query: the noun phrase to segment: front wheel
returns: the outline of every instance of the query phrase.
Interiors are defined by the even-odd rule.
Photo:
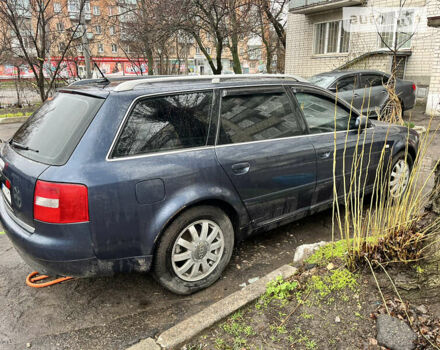
[[[234,244],[234,233],[233,226],[228,216],[220,209],[210,206],[200,206],[189,209],[177,217],[165,231],[162,236],[154,260],[154,275],[161,285],[175,293],[186,295],[208,287],[218,279],[230,260]]]
[[[389,177],[388,186],[388,192],[391,198],[397,199],[402,197],[404,193],[408,190],[410,178],[410,174],[412,169],[413,164],[413,160],[410,154],[402,151],[397,154],[393,157],[393,161]]]

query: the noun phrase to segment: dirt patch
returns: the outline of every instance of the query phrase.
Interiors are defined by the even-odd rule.
[[[440,303],[435,307],[430,299],[429,307],[420,303],[421,299],[413,298],[401,302],[385,274],[377,273],[387,307],[384,306],[382,297],[378,291],[377,284],[370,271],[349,272],[344,265],[342,259],[329,259],[325,253],[319,258],[309,259],[301,269],[298,275],[288,281],[278,280],[268,285],[266,293],[256,302],[235,313],[226,320],[209,329],[184,347],[188,349],[216,349],[220,350],[235,349],[340,349],[386,349],[378,344],[376,338],[376,319],[380,314],[389,313],[394,317],[408,323],[417,334],[416,349],[434,349],[436,341],[440,346],[439,327],[439,316],[435,311],[439,309]],[[391,273],[395,277],[400,273],[399,268],[395,268]]]

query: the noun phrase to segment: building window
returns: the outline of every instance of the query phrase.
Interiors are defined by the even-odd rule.
[[[112,53],[117,53],[117,45],[116,44],[112,44],[111,46],[112,50]]]
[[[115,26],[111,26],[110,25],[109,30],[110,35],[115,35]]]
[[[408,30],[408,19],[411,19],[410,23],[414,23],[414,10],[406,10],[404,11],[395,11],[386,13],[382,15],[382,23],[379,27],[378,33],[379,47],[381,48],[394,50],[405,49],[410,49],[412,36],[414,35],[414,31],[404,31],[404,29]]]
[[[64,30],[64,26],[63,22],[57,22],[56,25],[57,32],[58,31],[60,32]]]
[[[206,50],[209,55],[211,54],[211,48],[207,47]]]
[[[102,43],[99,43],[98,46],[98,53],[103,53],[104,52],[104,48]]]
[[[56,13],[60,13],[61,11],[61,3],[56,2],[52,5],[54,5],[54,12]]]
[[[102,30],[100,25],[96,25],[95,28],[96,35],[97,34],[102,34]]]
[[[64,52],[66,48],[65,44],[62,42],[61,44],[60,42],[58,46],[59,52]]]
[[[93,6],[93,14],[96,15],[100,15],[100,10],[99,6]]]
[[[343,21],[341,20],[339,21],[328,22],[315,24],[314,29],[314,54],[342,53],[346,53],[349,49],[350,33],[344,29]]]
[[[248,50],[248,54],[249,60],[261,60],[262,54],[262,52],[261,47],[249,47]]]
[[[196,54],[199,55],[201,54],[201,50],[200,47],[197,46],[196,49]]]
[[[108,7],[108,15],[111,16],[113,15],[113,8],[112,7]]]

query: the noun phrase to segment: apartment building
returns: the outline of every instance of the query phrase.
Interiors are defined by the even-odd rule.
[[[126,32],[124,24],[131,20],[126,13],[127,6],[136,5],[136,0],[92,0],[85,3],[84,8],[80,12],[81,0],[53,0],[47,13],[52,17],[48,28],[50,32],[48,49],[50,56],[45,74],[49,74],[65,48],[74,31],[74,38],[65,57],[61,74],[63,77],[85,76],[85,51],[89,53],[91,64],[99,67],[102,72],[108,75],[135,75],[148,73],[147,59],[141,54],[136,54],[131,44],[133,40]],[[212,74],[211,69],[206,58],[194,40],[183,33],[176,33],[178,40],[171,41],[165,55],[159,56],[156,52],[154,57],[156,69],[169,74]],[[264,71],[262,42],[255,38],[243,38],[239,48],[243,73],[255,73]],[[36,29],[37,22],[32,13],[30,0],[16,0],[20,5],[19,14],[24,33],[29,32],[30,35],[23,35],[27,47],[32,53],[32,42],[31,37]],[[0,66],[0,79],[11,79],[17,75],[17,64],[12,62],[3,62]],[[222,64],[225,73],[232,73],[232,56],[227,48],[223,51]],[[210,35],[205,36],[205,48],[215,58],[215,45]],[[32,71],[25,65],[20,65],[20,77],[33,77]],[[21,55],[18,40],[11,35],[11,44],[17,57]],[[93,69],[93,75],[99,74],[97,69]],[[165,70],[159,68],[166,65]]]
[[[418,87],[417,92],[419,97],[427,99],[426,113],[440,115],[440,30],[437,26],[435,20],[440,14],[440,5],[437,1],[423,0],[414,0],[406,1],[405,7],[414,8],[424,8],[425,13],[424,17],[417,18],[417,25],[411,33],[399,30],[400,23],[395,12],[399,10],[400,0],[291,0],[289,5],[286,58],[286,73],[297,74],[307,78],[319,73],[336,69],[375,69],[390,73],[394,61],[396,59],[397,75],[402,78],[414,81]],[[389,28],[378,26],[376,31],[366,32],[350,31],[350,22],[343,22],[343,8],[352,6],[390,8],[388,13],[391,20],[384,22]],[[388,47],[395,48],[395,43],[399,43],[396,58]]]

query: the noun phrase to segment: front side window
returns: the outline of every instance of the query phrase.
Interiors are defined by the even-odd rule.
[[[149,98],[137,103],[131,112],[113,151],[113,157],[120,157],[176,150],[203,146],[207,145],[212,99],[212,92],[197,92],[193,93]]]
[[[354,114],[351,115],[350,111],[340,106],[333,101],[323,96],[304,92],[299,92],[295,94],[300,107],[309,127],[310,132],[314,134],[317,133],[331,132],[335,131],[335,121],[336,123],[336,131],[342,131],[355,128],[355,118]]]
[[[353,91],[356,87],[356,76],[348,76],[350,77],[345,77],[340,79],[335,83],[334,87],[337,88],[337,91],[342,92],[349,91]]]
[[[341,20],[335,21],[322,23],[318,23],[314,25],[314,54],[346,53],[349,49],[350,33],[344,29],[344,22]]]
[[[221,125],[218,144],[228,144],[273,139],[294,136],[303,134],[304,130],[300,117],[300,110],[293,110],[290,100],[285,91],[281,89],[273,92],[232,90],[227,91],[222,100],[221,113]]]

